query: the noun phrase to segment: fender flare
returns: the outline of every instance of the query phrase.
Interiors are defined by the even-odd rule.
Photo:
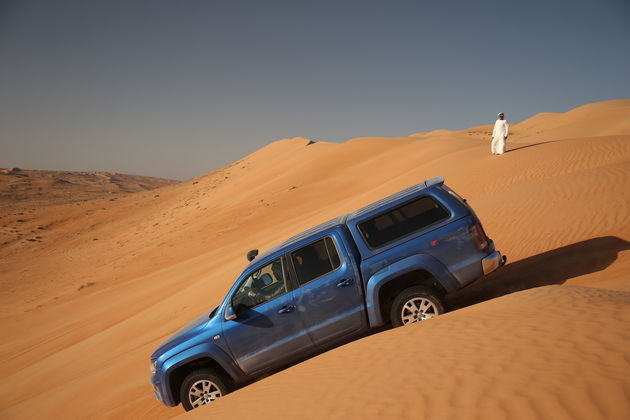
[[[162,368],[165,371],[163,389],[163,396],[175,405],[175,398],[171,393],[171,381],[173,372],[178,368],[182,366],[200,359],[204,359],[208,358],[214,361],[228,374],[230,382],[238,383],[243,376],[243,374],[240,370],[233,362],[231,358],[218,346],[212,343],[205,342],[198,344],[183,351],[175,355],[168,359],[163,363]]]
[[[368,320],[370,327],[376,327],[384,325],[383,315],[380,308],[379,295],[381,288],[390,281],[410,272],[420,270],[430,273],[447,292],[451,292],[459,288],[459,284],[450,273],[438,260],[431,256],[426,254],[416,254],[400,260],[374,273],[368,280],[366,286],[366,303]]]

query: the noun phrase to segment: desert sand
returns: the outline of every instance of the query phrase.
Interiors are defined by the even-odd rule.
[[[49,206],[53,204],[65,204],[99,198],[115,198],[120,194],[149,190],[176,183],[177,181],[161,178],[124,174],[113,172],[101,172],[95,171],[89,172],[33,170],[17,168],[0,168],[0,206],[7,207],[17,207],[21,204],[28,207],[37,206]]]
[[[151,190],[78,202],[3,204],[0,208],[1,229],[18,228],[36,232],[42,241],[16,240],[0,242],[0,332],[0,419],[63,418],[186,418],[224,416],[261,419],[294,416],[302,418],[454,418],[630,419],[630,99],[588,104],[563,114],[539,114],[512,127],[506,155],[490,155],[490,125],[457,131],[439,130],[395,138],[358,138],[339,143],[325,143],[296,138],[276,141],[229,166],[188,181]],[[498,248],[509,257],[507,266],[449,300],[452,312],[422,323],[369,336],[316,357],[253,384],[194,412],[164,407],[155,400],[149,382],[149,356],[162,340],[220,301],[247,262],[244,253],[253,248],[266,249],[303,230],[439,174],[472,205]]]

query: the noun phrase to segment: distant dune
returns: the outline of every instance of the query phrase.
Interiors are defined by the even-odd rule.
[[[506,155],[490,155],[490,125],[455,131],[440,130],[398,138],[362,138],[335,145],[301,138],[279,140],[224,168],[184,182],[132,194],[106,194],[88,201],[40,203],[19,212],[13,205],[0,206],[0,324],[0,418],[147,418],[195,417],[276,418],[449,418],[630,419],[630,168],[630,99],[585,105],[563,114],[540,114],[513,126]],[[449,298],[451,313],[410,327],[383,332],[338,348],[249,386],[195,412],[184,414],[181,408],[167,409],[154,400],[149,382],[149,355],[164,338],[219,302],[245,265],[245,253],[252,248],[266,249],[303,230],[439,174],[472,205],[498,248],[509,257],[507,266],[465,291]],[[42,197],[53,196],[54,183],[40,184]],[[72,193],[73,198],[91,192],[87,183]]]
[[[9,205],[41,205],[62,204],[73,202],[105,197],[112,194],[128,193],[149,190],[176,183],[177,181],[167,179],[107,172],[81,172],[59,171],[28,170],[17,168],[0,168],[0,206]]]

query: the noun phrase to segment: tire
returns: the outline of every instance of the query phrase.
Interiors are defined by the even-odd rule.
[[[441,300],[433,290],[420,286],[414,286],[404,290],[397,295],[394,300],[390,312],[390,317],[393,327],[406,325],[435,317],[444,313],[444,306]]]
[[[201,369],[192,372],[186,376],[180,388],[180,400],[185,410],[189,411],[211,402],[223,396],[228,393],[228,389],[223,379],[212,369]]]

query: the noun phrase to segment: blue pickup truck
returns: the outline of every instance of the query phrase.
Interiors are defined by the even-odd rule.
[[[439,177],[423,182],[352,213],[339,217],[296,236],[260,255],[254,250],[247,255],[250,262],[219,306],[189,324],[161,345],[151,356],[151,380],[156,397],[168,407],[181,403],[186,411],[197,408],[259,378],[377,329],[414,323],[434,317],[445,312],[443,297],[499,268],[505,261],[486,234],[472,208]]]

